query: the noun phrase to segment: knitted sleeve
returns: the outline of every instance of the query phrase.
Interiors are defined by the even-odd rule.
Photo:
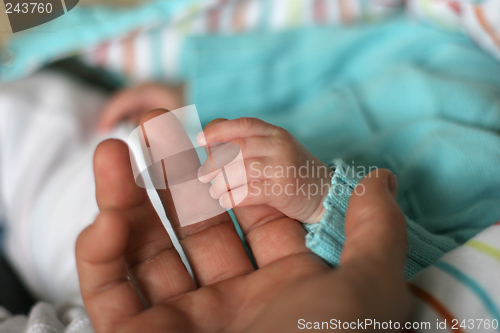
[[[306,237],[306,246],[332,266],[338,266],[345,238],[344,229],[344,219],[349,199],[355,187],[361,179],[356,174],[353,168],[349,168],[342,160],[336,160],[332,162],[335,170],[328,195],[324,201],[325,213],[319,223],[305,226],[308,233]],[[448,237],[432,234],[413,221],[405,217],[406,223],[408,244],[405,271],[405,277],[409,278],[424,268],[432,264],[447,252],[460,245]]]

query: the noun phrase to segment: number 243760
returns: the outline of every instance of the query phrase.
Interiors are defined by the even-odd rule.
[[[52,4],[50,3],[18,3],[14,6],[10,3],[6,3],[6,12],[7,14],[18,13],[40,13],[38,14],[47,13],[51,13],[52,11]]]

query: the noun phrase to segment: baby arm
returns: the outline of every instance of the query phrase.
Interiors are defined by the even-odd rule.
[[[161,109],[174,110],[183,106],[183,86],[170,86],[158,83],[146,83],[139,86],[122,90],[113,96],[103,110],[98,126],[101,131],[108,131],[118,124],[119,122],[126,121],[133,123],[138,123],[141,117],[151,110],[161,108]]]
[[[211,197],[219,200],[220,205],[225,208],[232,208],[231,195],[238,207],[258,205],[268,205],[277,209],[289,217],[293,218],[306,223],[314,223],[319,222],[324,212],[323,202],[329,191],[333,171],[312,154],[286,130],[254,118],[240,118],[233,120],[218,120],[206,127],[204,131],[198,135],[197,142],[202,146],[213,143],[230,142],[239,146],[245,163],[230,163],[224,167],[226,175],[219,170],[212,172],[210,158],[201,166],[198,174],[200,181],[206,183],[213,180],[210,190]],[[212,154],[217,155],[217,146],[214,146]],[[228,185],[224,178],[229,178],[233,180]]]

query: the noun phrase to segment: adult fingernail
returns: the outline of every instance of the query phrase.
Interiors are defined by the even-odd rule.
[[[397,199],[398,193],[398,186],[397,177],[393,174],[391,174],[388,178],[388,188],[390,192],[395,199]]]

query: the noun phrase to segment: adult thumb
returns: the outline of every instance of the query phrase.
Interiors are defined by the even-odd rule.
[[[349,201],[345,219],[345,235],[346,239],[341,258],[341,266],[345,268],[350,267],[363,267],[363,270],[372,268],[385,274],[390,272],[403,275],[404,265],[406,254],[406,236],[405,219],[396,201],[397,191],[397,179],[388,169],[376,169],[362,179],[355,189]]]

